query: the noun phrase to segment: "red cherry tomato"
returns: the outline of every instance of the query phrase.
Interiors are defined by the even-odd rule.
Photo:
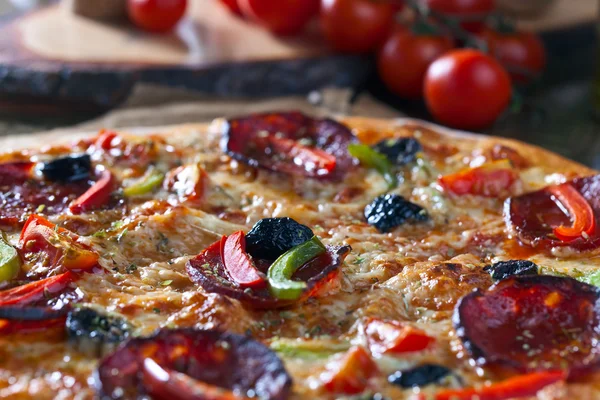
[[[383,42],[393,27],[394,16],[397,5],[390,2],[365,0],[321,0],[321,24],[324,35],[328,43],[336,50],[344,52],[359,53],[371,51]]]
[[[437,58],[453,48],[453,42],[450,38],[428,34],[417,34],[411,30],[399,27],[385,42],[378,55],[378,69],[380,77],[390,90],[401,97],[412,98],[419,98],[423,96],[423,84],[425,75],[430,64]]]
[[[87,246],[79,242],[77,236],[65,229],[56,226],[44,218],[34,214],[28,219],[21,233],[19,241],[22,255],[27,260],[32,260],[41,265],[47,269],[58,267],[62,270],[83,271],[88,271],[95,267],[98,263],[99,255]]]
[[[138,27],[151,32],[166,32],[171,30],[179,21],[185,13],[187,5],[187,0],[128,0],[127,4],[128,8],[128,14],[130,18]]]
[[[420,0],[424,3],[432,10],[454,17],[462,21],[461,26],[465,29],[471,32],[479,32],[485,27],[484,20],[495,8],[495,0]]]
[[[222,3],[233,13],[237,15],[242,15],[242,12],[238,4],[237,0],[221,0],[221,4]]]
[[[238,0],[239,6],[245,16],[256,21],[263,26],[276,34],[283,35],[292,35],[300,33],[310,19],[319,12],[319,0]]]
[[[489,49],[489,53],[497,59],[509,72],[514,82],[522,83],[526,83],[543,71],[546,65],[546,55],[543,43],[537,35],[529,32],[513,32],[507,33],[486,29],[480,34],[487,44]]]
[[[510,101],[512,90],[509,75],[497,61],[479,51],[468,49],[454,50],[439,58],[430,65],[425,78],[425,99],[429,110],[436,119],[443,123],[457,128],[468,129],[479,129],[491,125],[507,107]]]

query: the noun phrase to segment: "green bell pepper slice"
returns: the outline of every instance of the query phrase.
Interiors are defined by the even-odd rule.
[[[586,275],[582,277],[576,278],[579,280],[585,283],[596,286],[600,287],[600,271],[596,271],[594,272]]]
[[[269,343],[270,348],[283,356],[294,357],[311,360],[315,360],[327,358],[334,354],[346,351],[351,347],[350,343],[346,341],[316,339],[311,340],[276,338]]]
[[[157,187],[162,184],[165,176],[162,172],[156,170],[152,170],[138,181],[127,187],[123,189],[123,193],[126,197],[130,197],[139,196],[147,194],[151,192]]]
[[[275,298],[286,300],[295,300],[300,297],[308,285],[304,282],[290,280],[294,273],[303,265],[314,258],[326,252],[326,248],[315,235],[311,239],[289,250],[278,258],[275,261],[269,268],[267,274],[270,292]]]
[[[16,278],[20,270],[21,264],[21,260],[18,254],[16,249],[9,244],[3,232],[0,236],[0,282],[4,282]]]
[[[368,146],[363,144],[349,144],[348,149],[349,153],[360,161],[360,163],[370,168],[376,169],[383,177],[387,183],[389,189],[395,188],[398,184],[398,180],[396,175],[393,171],[393,166],[386,156],[380,153]]]

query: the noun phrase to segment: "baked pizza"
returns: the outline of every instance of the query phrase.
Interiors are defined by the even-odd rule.
[[[380,399],[449,400],[533,398],[546,399],[600,399],[600,386],[595,379],[600,363],[600,175],[590,169],[533,146],[510,140],[457,133],[414,120],[317,119],[292,111],[217,120],[210,124],[177,126],[137,135],[107,130],[69,143],[10,152],[0,156],[0,398],[50,399]]]

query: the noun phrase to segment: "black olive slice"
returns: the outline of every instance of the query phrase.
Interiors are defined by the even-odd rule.
[[[297,222],[291,218],[285,217],[283,218],[268,218],[258,221],[246,235],[246,251],[251,255],[256,258],[268,260],[274,260],[290,249],[311,239],[315,235],[310,228]]]
[[[111,349],[115,347],[130,336],[132,327],[128,321],[121,315],[114,313],[109,313],[99,308],[88,306],[74,307],[68,314],[66,322],[66,328],[69,340],[78,347],[81,351],[98,356],[103,354],[107,349]]]
[[[425,364],[408,370],[398,371],[388,377],[388,381],[392,384],[403,388],[422,387],[431,384],[438,383],[445,377],[451,374],[451,370],[443,366],[434,364]]]
[[[407,200],[401,196],[394,194],[386,194],[378,197],[365,207],[364,214],[369,224],[376,227],[380,232],[387,232],[408,221],[415,222],[423,222],[428,220],[429,216],[426,210],[422,207]]]
[[[90,155],[86,154],[77,155],[58,158],[43,164],[41,171],[46,180],[56,182],[74,182],[84,180],[90,178],[92,168]]]
[[[533,262],[526,260],[511,260],[507,261],[501,261],[484,267],[484,271],[489,272],[493,280],[500,280],[508,278],[512,276],[534,275],[538,275],[538,266]]]
[[[422,151],[422,146],[415,138],[392,138],[383,140],[372,147],[380,153],[385,155],[394,165],[401,166],[411,163],[415,161],[417,153]]]

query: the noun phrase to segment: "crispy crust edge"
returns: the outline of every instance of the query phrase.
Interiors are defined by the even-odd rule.
[[[392,119],[388,120],[359,117],[351,117],[341,120],[349,124],[351,128],[374,129],[384,133],[381,137],[389,136],[394,130],[408,127],[420,129],[427,131],[427,139],[431,139],[446,143],[451,143],[455,145],[467,144],[474,148],[488,148],[498,144],[506,145],[516,150],[523,156],[530,161],[533,166],[539,166],[548,172],[552,172],[576,175],[587,175],[599,173],[597,171],[584,165],[538,146],[526,143],[519,140],[455,130],[422,120],[407,118]]]
[[[386,137],[402,135],[402,129],[413,128],[423,131],[427,139],[442,143],[451,144],[461,148],[488,148],[497,144],[506,145],[516,150],[534,165],[542,167],[546,172],[553,172],[580,176],[598,173],[597,171],[538,146],[529,144],[518,140],[455,130],[421,120],[408,118],[388,119],[379,119],[364,117],[347,117],[338,119],[348,125],[353,131],[362,130],[369,130],[375,132],[376,136],[381,139]],[[53,131],[26,135],[11,135],[0,137],[0,146],[5,150],[1,153],[6,154],[12,150],[18,150],[39,148],[41,143],[53,145],[66,144],[76,140],[92,136],[97,132],[83,132],[72,129],[61,129]],[[141,128],[136,127],[114,129],[136,135],[155,134],[170,136],[180,135],[192,131],[208,134],[210,123],[200,123]]]

